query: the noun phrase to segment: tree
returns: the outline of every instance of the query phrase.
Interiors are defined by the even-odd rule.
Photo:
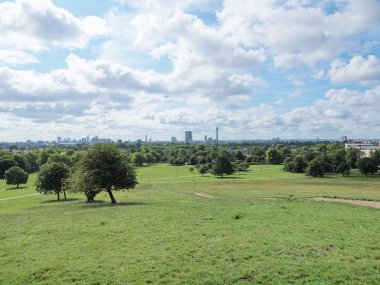
[[[376,160],[370,157],[364,157],[358,161],[358,168],[361,173],[366,175],[366,177],[369,173],[374,174],[378,169],[378,165]]]
[[[17,162],[11,157],[2,157],[4,158],[0,158],[0,179],[3,179],[5,174],[5,171],[9,169],[14,166],[18,166]]]
[[[206,173],[207,173],[208,169],[208,167],[204,165],[201,165],[198,170],[199,172],[202,176]]]
[[[21,168],[17,166],[13,166],[5,172],[5,176],[6,184],[12,185],[16,185],[17,189],[18,188],[20,184],[24,184],[27,183],[28,179],[28,173]]]
[[[146,153],[145,155],[145,159],[146,163],[151,164],[156,162],[156,160],[154,156],[150,153]]]
[[[337,167],[336,171],[337,173],[341,173],[343,176],[343,177],[345,176],[349,176],[351,168],[350,164],[348,162],[344,161],[340,163]]]
[[[137,152],[132,155],[132,161],[135,165],[139,167],[144,166],[142,165],[146,162],[146,158],[144,154],[140,152]]]
[[[85,193],[88,202],[94,202],[94,197],[98,194],[103,190],[96,187],[98,186],[93,184],[88,172],[87,173],[81,164],[78,165],[78,166],[70,176],[67,180],[65,180],[64,186],[64,190],[68,192],[78,193],[81,192]]]
[[[63,192],[66,201],[66,192],[63,188],[64,181],[69,177],[70,172],[68,166],[62,163],[48,163],[43,165],[40,170],[37,176],[36,183],[36,189],[38,193],[48,194],[53,193],[57,194],[57,200],[60,200],[60,193]]]
[[[234,173],[234,170],[232,165],[228,157],[224,156],[218,156],[215,161],[212,169],[212,173],[215,175],[223,177],[224,174],[229,175]]]
[[[300,155],[298,155],[294,157],[292,165],[292,172],[298,173],[302,173],[304,172],[307,165],[302,156]]]
[[[245,160],[245,157],[242,151],[238,150],[235,154],[234,156],[236,160],[243,161]]]
[[[310,176],[316,177],[318,176],[323,177],[325,173],[324,162],[319,158],[315,158],[308,163],[308,165],[305,170],[305,175]]]
[[[31,168],[31,166],[28,161],[28,159],[24,156],[19,154],[15,154],[13,158],[17,163],[20,168],[27,172],[30,172]]]
[[[54,153],[49,156],[47,163],[62,163],[68,166],[68,167],[72,167],[73,163],[73,162],[70,156],[69,156],[66,154]]]
[[[361,157],[362,157],[362,153],[360,149],[354,148],[350,148],[347,150],[346,159],[348,163],[349,163],[352,168],[357,168],[358,166],[358,162]]]
[[[272,148],[272,147],[268,149],[265,154],[265,159],[267,163],[274,164],[280,164],[282,162],[282,158],[279,152],[276,148]]]
[[[113,195],[112,190],[130,189],[135,187],[137,183],[135,169],[123,159],[119,150],[112,144],[97,144],[89,150],[83,158],[81,162],[81,167],[84,174],[88,179],[88,182],[97,189],[101,189],[109,194],[112,204],[117,203]]]

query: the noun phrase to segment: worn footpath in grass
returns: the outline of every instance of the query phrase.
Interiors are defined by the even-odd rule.
[[[70,195],[71,200],[57,203],[53,195],[46,196],[40,195],[10,200],[0,200],[0,284],[68,284],[257,284],[380,284],[380,246],[378,237],[380,233],[380,213],[378,209],[343,204],[308,201],[305,197],[329,195],[350,198],[356,197],[380,200],[380,176],[365,178],[356,173],[350,178],[330,177],[322,179],[300,178],[294,179],[284,178],[287,173],[272,174],[272,179],[219,179],[212,177],[199,177],[202,181],[191,181],[175,179],[162,179],[163,183],[141,183],[135,190],[115,194],[119,204],[115,206],[109,205],[108,195],[100,194],[96,204],[87,204],[81,195]],[[203,192],[219,198],[207,198],[194,195],[194,192]],[[150,172],[151,177],[158,171],[154,167],[138,170]],[[0,197],[16,190],[5,190],[1,185]],[[169,174],[166,168],[154,178]],[[253,173],[240,174],[252,178]],[[33,193],[34,189],[18,190]]]

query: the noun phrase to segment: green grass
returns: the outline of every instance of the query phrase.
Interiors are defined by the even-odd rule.
[[[380,175],[366,178],[354,171],[351,177],[345,178],[335,175],[322,179],[306,178],[302,175],[282,172],[278,166],[253,166],[249,172],[238,174],[235,178],[193,177],[187,166],[179,167],[157,165],[139,169],[140,183],[136,189],[128,192],[118,192],[115,196],[119,203],[115,206],[110,206],[108,195],[103,193],[97,196],[97,204],[86,204],[83,195],[69,195],[70,201],[56,203],[54,195],[38,195],[10,200],[1,200],[2,198],[36,193],[33,188],[14,190],[0,180],[0,284],[204,284],[380,284],[380,278],[380,213],[378,209],[335,203],[314,202],[304,198],[319,196],[380,200]],[[207,193],[217,198],[197,197],[196,192]],[[26,187],[32,187],[32,180]]]

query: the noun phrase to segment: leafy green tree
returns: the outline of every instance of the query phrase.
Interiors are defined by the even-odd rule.
[[[317,176],[323,177],[325,174],[325,165],[324,161],[320,158],[315,158],[309,162],[305,170],[305,174],[308,176],[318,177]]]
[[[5,171],[9,169],[14,166],[18,166],[17,162],[11,157],[4,156],[3,158],[0,158],[0,179],[3,179],[5,174]]]
[[[92,183],[92,180],[89,172],[86,172],[84,168],[80,163],[77,168],[75,170],[65,182],[64,185],[64,190],[68,192],[79,193],[85,193],[88,202],[94,202],[94,200],[95,196],[101,192],[102,192],[102,189]]]
[[[70,156],[66,154],[54,153],[49,156],[47,163],[62,163],[68,166],[68,167],[72,167],[73,166],[73,162]]]
[[[361,158],[363,154],[360,149],[354,148],[349,148],[347,151],[346,157],[346,161],[349,163],[352,168],[357,168],[358,166],[358,162],[360,158]]]
[[[378,166],[380,163],[380,151],[376,150],[374,152],[373,150],[370,154],[370,156],[374,161],[375,164],[376,162]]]
[[[156,162],[155,157],[150,153],[146,153],[145,155],[145,159],[146,163],[151,164]]]
[[[292,172],[298,173],[302,173],[304,172],[307,165],[302,156],[300,155],[298,155],[294,157],[292,164]]]
[[[66,192],[64,188],[63,189],[64,181],[69,177],[70,171],[68,166],[62,163],[49,163],[42,166],[37,176],[36,183],[36,188],[37,192],[45,194],[49,194],[54,193],[57,195],[57,200],[60,200],[60,193],[63,192],[66,201]]]
[[[238,150],[235,154],[234,156],[235,158],[236,159],[240,161],[244,161],[245,159],[245,157],[242,151]]]
[[[367,177],[369,173],[373,174],[378,171],[378,165],[376,160],[370,157],[363,157],[365,158],[361,158],[358,162],[358,168],[361,173],[366,175]]]
[[[30,171],[31,173],[36,172],[39,170],[39,164],[38,162],[39,156],[38,152],[34,151],[30,151],[26,153],[25,156],[28,161],[30,165]]]
[[[18,188],[20,184],[24,184],[27,183],[28,179],[28,173],[21,168],[17,166],[13,166],[5,172],[5,176],[6,184],[12,185],[16,185],[17,189]]]
[[[198,169],[199,173],[203,176],[206,172],[207,174],[208,168],[208,167],[204,165],[201,165]]]
[[[31,167],[29,163],[27,158],[24,156],[19,154],[15,154],[13,157],[14,159],[17,163],[20,168],[29,173],[31,169]]]
[[[143,164],[146,162],[146,158],[144,154],[140,152],[137,152],[132,155],[132,164],[133,162],[136,166],[140,167],[144,165]]]
[[[218,156],[215,161],[212,169],[212,173],[215,175],[223,177],[224,174],[229,175],[234,173],[234,170],[231,162],[229,158],[225,156]]]
[[[82,171],[83,171],[88,179],[89,183],[95,187],[95,189],[101,189],[109,194],[112,204],[116,204],[116,201],[111,190],[117,190],[130,189],[135,187],[137,183],[135,169],[123,159],[119,150],[112,144],[96,144],[86,153],[81,162]]]
[[[282,162],[282,158],[280,152],[275,148],[272,147],[268,149],[265,154],[265,159],[267,163],[272,164],[280,164]]]
[[[351,167],[349,163],[345,161],[341,162],[338,166],[336,170],[337,173],[340,173],[344,176],[342,177],[347,176],[349,176],[350,175]]]
[[[285,158],[283,165],[283,170],[287,172],[293,172],[293,159],[292,157],[289,157]]]

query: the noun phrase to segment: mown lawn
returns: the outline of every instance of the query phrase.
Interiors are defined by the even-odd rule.
[[[306,197],[323,196],[380,200],[380,175],[366,178],[354,172],[352,177],[329,176],[323,179],[305,178],[301,175],[285,173],[275,166],[254,166],[251,171],[237,175],[233,178],[221,179],[209,176],[193,178],[187,166],[175,168],[165,165],[140,168],[139,175],[143,179],[135,190],[115,194],[119,204],[115,206],[110,206],[108,195],[100,193],[95,204],[86,204],[82,195],[69,195],[70,201],[56,203],[55,196],[35,195],[17,199],[1,200],[10,197],[35,193],[33,187],[17,190],[7,190],[8,186],[0,183],[0,284],[149,284],[376,284],[380,284],[380,213],[378,209],[342,204],[309,201]],[[194,194],[207,193],[209,198],[198,196]]]

